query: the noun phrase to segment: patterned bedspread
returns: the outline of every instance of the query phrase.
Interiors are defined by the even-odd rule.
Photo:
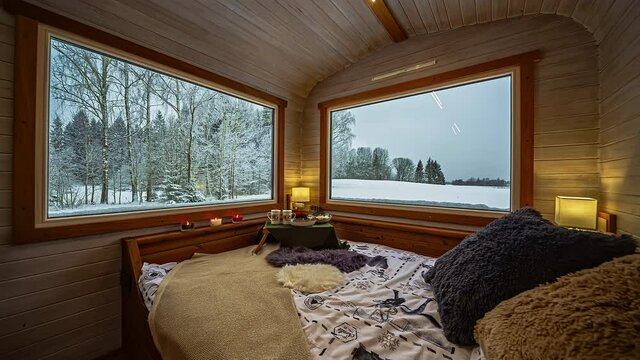
[[[300,320],[310,343],[312,353],[319,359],[353,359],[357,360],[398,359],[424,359],[479,360],[483,359],[479,348],[457,346],[447,341],[442,332],[436,303],[430,285],[424,282],[422,274],[432,266],[436,259],[421,256],[413,253],[373,244],[350,242],[351,249],[366,255],[372,258],[365,267],[346,275],[345,285],[335,290],[309,295],[293,290],[293,294],[299,313]]]

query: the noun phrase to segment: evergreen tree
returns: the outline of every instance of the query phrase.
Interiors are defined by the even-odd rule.
[[[425,177],[423,164],[421,160],[419,160],[418,164],[417,164],[415,172],[414,181],[417,183],[424,183],[425,181]]]

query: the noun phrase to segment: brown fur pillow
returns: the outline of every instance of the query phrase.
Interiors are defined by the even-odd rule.
[[[489,360],[506,359],[512,360],[525,359],[640,359],[640,254],[633,254],[615,259],[598,266],[561,277],[558,281],[529,290],[501,303],[479,320],[475,328],[475,337]]]

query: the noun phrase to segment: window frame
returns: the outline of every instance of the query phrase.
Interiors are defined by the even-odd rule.
[[[18,6],[9,8],[16,16],[14,127],[13,206],[13,242],[23,243],[58,239],[180,223],[185,220],[196,221],[238,213],[247,214],[263,212],[284,206],[284,118],[286,101],[267,93],[102,31],[28,4],[17,2]],[[46,209],[46,168],[47,145],[42,142],[48,138],[43,124],[47,124],[47,110],[49,77],[45,72],[49,66],[49,35],[75,44],[182,79],[269,107],[274,108],[273,147],[273,179],[271,200],[204,205],[58,218],[47,218]]]
[[[413,95],[441,88],[445,88],[480,81],[484,79],[497,77],[501,74],[512,74],[512,80],[512,161],[511,210],[533,205],[533,132],[534,110],[534,63],[540,60],[540,51],[537,50],[517,55],[400,83],[326,101],[318,104],[320,115],[320,206],[327,210],[373,215],[380,215],[434,222],[478,226],[483,226],[496,218],[503,216],[505,212],[428,206],[376,203],[353,200],[330,199],[331,171],[331,139],[330,132],[332,111],[350,108]]]

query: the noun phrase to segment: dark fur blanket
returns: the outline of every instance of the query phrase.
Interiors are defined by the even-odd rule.
[[[292,248],[284,247],[270,253],[265,259],[269,263],[277,267],[281,267],[285,265],[306,264],[316,264],[318,263],[332,265],[344,272],[351,272],[360,268],[368,262],[368,257],[353,251],[341,249],[313,250],[305,247],[296,247]]]

